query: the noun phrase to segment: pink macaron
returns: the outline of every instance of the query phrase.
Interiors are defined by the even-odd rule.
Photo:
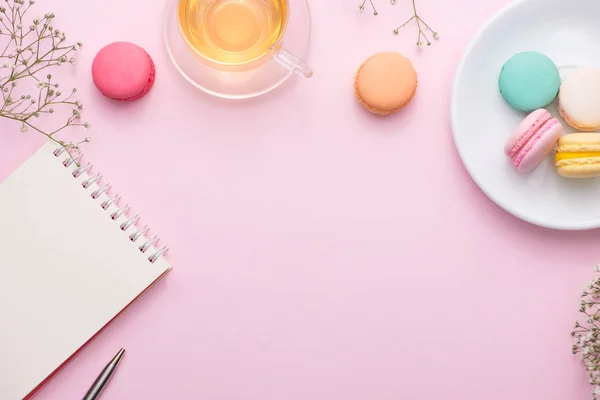
[[[145,95],[152,88],[155,78],[155,66],[149,54],[142,48],[132,43],[126,42],[115,42],[106,46],[99,51],[92,64],[92,74],[93,80],[98,89],[106,96],[112,99],[120,101],[130,101],[138,99]]]
[[[545,109],[538,109],[527,116],[519,125],[507,141],[504,150],[505,154],[512,159],[513,163],[519,172],[528,172],[536,168],[551,151],[563,133],[563,128],[560,122],[555,118]]]

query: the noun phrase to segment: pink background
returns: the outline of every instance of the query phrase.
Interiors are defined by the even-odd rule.
[[[103,399],[168,399],[255,400],[358,399],[571,400],[591,398],[584,371],[571,352],[570,328],[578,314],[578,296],[599,257],[600,232],[557,232],[528,225],[503,212],[482,194],[463,168],[452,141],[449,117],[450,85],[463,49],[485,20],[509,1],[505,0],[417,0],[421,16],[441,33],[441,40],[420,51],[415,48],[416,28],[412,25],[395,37],[390,31],[411,15],[410,0],[401,0],[393,7],[385,0],[378,0],[379,16],[357,13],[358,0],[313,0],[314,34],[309,60],[316,72],[312,80],[295,79],[269,96],[245,102],[227,102],[208,97],[184,81],[169,63],[161,38],[162,1],[132,0],[77,1],[39,0],[33,13],[56,12],[58,28],[85,44],[75,68],[66,67],[62,83],[77,86],[93,129],[76,134],[93,136],[85,154],[171,249],[172,273],[115,321],[38,394],[35,400],[80,399],[103,366],[121,346],[129,351]],[[380,119],[365,112],[352,96],[353,75],[361,62],[377,51],[400,51],[413,60],[421,84],[412,105],[395,116]],[[117,104],[102,97],[93,86],[89,71],[94,54],[115,39],[132,41],[145,47],[157,63],[157,84],[148,96],[133,104]],[[42,144],[34,133],[21,134],[15,124],[0,125],[0,181]]]

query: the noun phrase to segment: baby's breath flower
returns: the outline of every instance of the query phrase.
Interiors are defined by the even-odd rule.
[[[431,34],[434,40],[439,40],[440,36],[439,32],[435,31],[421,18],[417,12],[416,0],[412,0],[412,8],[414,13],[412,17],[407,20],[401,25],[393,30],[393,34],[398,34],[400,30],[410,23],[411,21],[415,21],[418,29],[418,34],[416,44],[417,48],[422,48],[425,43],[429,47],[432,43],[429,39],[428,35]],[[373,15],[377,16],[378,12],[375,7],[374,0],[362,0],[358,8],[361,13],[365,10],[365,6],[368,2],[373,11]],[[397,0],[390,0],[391,5],[397,4]]]
[[[404,23],[393,30],[393,34],[398,34],[400,30],[410,23],[411,21],[415,21],[418,29],[418,33],[416,45],[418,48],[422,48],[423,44],[429,46],[433,43],[429,40],[428,34],[431,34],[434,40],[438,40],[440,38],[440,34],[436,31],[435,31],[421,18],[417,12],[417,8],[414,0],[412,0],[412,7],[414,12],[413,16],[404,22]],[[392,0],[392,4],[396,4],[396,0]]]
[[[375,7],[373,0],[368,0],[372,9],[373,9],[373,15],[378,15],[378,13]],[[362,13],[364,11],[367,0],[363,0],[359,7],[359,11]]]
[[[51,68],[67,63],[76,64],[76,59],[69,56],[71,52],[81,50],[81,41],[70,44],[58,44],[66,41],[65,33],[53,27],[54,13],[46,13],[42,18],[38,17],[28,20],[25,16],[31,5],[35,4],[35,0],[5,0],[11,10],[7,14],[5,6],[0,6],[0,34],[0,49],[4,49],[0,55],[0,69],[10,69],[10,75],[3,73],[0,77],[0,117],[21,122],[21,131],[25,133],[29,130],[41,133],[70,152],[79,145],[62,142],[55,134],[65,128],[71,126],[91,127],[89,123],[73,122],[82,118],[79,112],[84,106],[75,98],[76,88],[64,96],[58,89],[60,84],[52,82]],[[48,130],[52,133],[44,133],[44,127],[37,126],[35,119],[47,114],[58,114],[59,108],[74,105],[73,115],[60,125]],[[35,93],[30,94],[12,91],[19,81],[25,84],[18,86],[34,88]],[[46,55],[36,58],[38,48]],[[87,138],[80,143],[89,142]],[[8,33],[5,27],[9,27]]]
[[[571,333],[573,340],[572,350],[573,354],[581,354],[582,360],[584,365],[587,370],[590,384],[593,386],[592,395],[593,400],[597,400],[600,396],[600,303],[598,300],[600,292],[600,278],[593,278],[586,286],[581,294],[580,312],[584,313],[584,319],[585,323],[576,322]],[[596,272],[600,272],[600,266],[597,265],[594,269]]]

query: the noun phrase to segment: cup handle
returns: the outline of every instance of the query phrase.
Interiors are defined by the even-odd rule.
[[[312,70],[305,61],[283,48],[281,48],[274,52],[273,58],[281,65],[291,71],[305,78],[310,78],[313,74]]]

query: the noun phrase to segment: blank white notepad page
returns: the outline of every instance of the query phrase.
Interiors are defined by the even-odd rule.
[[[0,399],[15,400],[25,397],[133,300],[170,268],[162,257],[152,264],[147,258],[157,250],[153,247],[142,253],[138,248],[147,238],[141,237],[134,243],[128,237],[138,229],[132,226],[124,232],[119,227],[128,217],[122,216],[115,222],[109,215],[118,208],[114,205],[106,211],[99,205],[109,197],[104,194],[95,200],[90,194],[99,187],[95,183],[86,189],[80,184],[90,177],[85,173],[75,179],[71,173],[77,166],[64,167],[61,161],[68,157],[65,152],[58,158],[52,153],[57,147],[49,142],[0,185]]]

